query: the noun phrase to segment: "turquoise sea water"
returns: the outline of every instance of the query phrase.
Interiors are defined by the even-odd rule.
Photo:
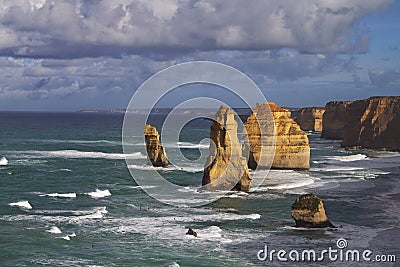
[[[312,249],[319,250],[335,247],[338,238],[345,238],[350,249],[371,250],[375,254],[391,254],[399,256],[398,241],[400,237],[399,221],[400,179],[400,153],[360,150],[347,151],[341,148],[339,141],[322,140],[317,133],[309,133],[311,148],[311,171],[271,170],[264,186],[252,193],[233,193],[211,204],[197,208],[174,207],[163,204],[148,196],[134,181],[129,172],[122,153],[121,134],[123,114],[51,113],[12,113],[2,112],[0,119],[0,266],[249,266],[282,265],[277,261],[259,261],[256,253],[267,245],[272,249]],[[294,229],[289,207],[298,195],[306,192],[315,193],[323,198],[329,219],[339,228],[326,230],[314,230]],[[170,143],[163,144],[170,157],[179,152],[179,144],[184,155],[192,159],[198,158],[201,153],[208,153],[207,145],[198,142],[209,135],[208,122],[202,121],[185,128],[180,144]],[[185,190],[196,192],[202,177],[202,163],[195,163],[160,172],[168,179],[185,186]],[[284,264],[291,266],[345,266],[369,266],[365,263],[330,262],[326,260],[322,263],[298,262]],[[135,164],[128,167],[144,170],[151,169],[144,154],[134,154]],[[130,144],[142,148],[142,129],[137,129],[137,142]],[[185,235],[188,226],[198,232],[198,238]],[[383,266],[396,266],[394,262]]]

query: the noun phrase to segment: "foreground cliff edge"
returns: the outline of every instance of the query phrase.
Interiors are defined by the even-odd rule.
[[[155,127],[149,124],[146,124],[145,127],[144,132],[146,145],[146,149],[149,161],[151,162],[152,166],[157,167],[168,167],[168,159],[163,146],[161,145],[160,141],[160,137],[158,132]]]

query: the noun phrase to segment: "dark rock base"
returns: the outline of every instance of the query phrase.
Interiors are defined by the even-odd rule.
[[[314,223],[303,221],[296,220],[296,227],[311,228],[337,228],[337,227],[333,225],[330,221],[327,221],[319,223]]]

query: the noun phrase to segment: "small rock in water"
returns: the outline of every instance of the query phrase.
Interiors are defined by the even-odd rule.
[[[296,227],[315,228],[324,228],[329,227],[336,228],[328,219],[326,215],[322,200],[314,194],[306,194],[298,197],[291,207],[291,216],[295,219]]]
[[[187,231],[186,235],[194,235],[192,236],[197,237],[197,232],[196,232],[191,228],[189,226],[188,233]]]

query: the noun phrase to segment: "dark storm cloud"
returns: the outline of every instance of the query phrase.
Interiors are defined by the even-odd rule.
[[[399,84],[400,82],[400,72],[394,70],[388,69],[375,69],[369,71],[369,77],[372,85],[379,86],[386,86],[394,83]]]

